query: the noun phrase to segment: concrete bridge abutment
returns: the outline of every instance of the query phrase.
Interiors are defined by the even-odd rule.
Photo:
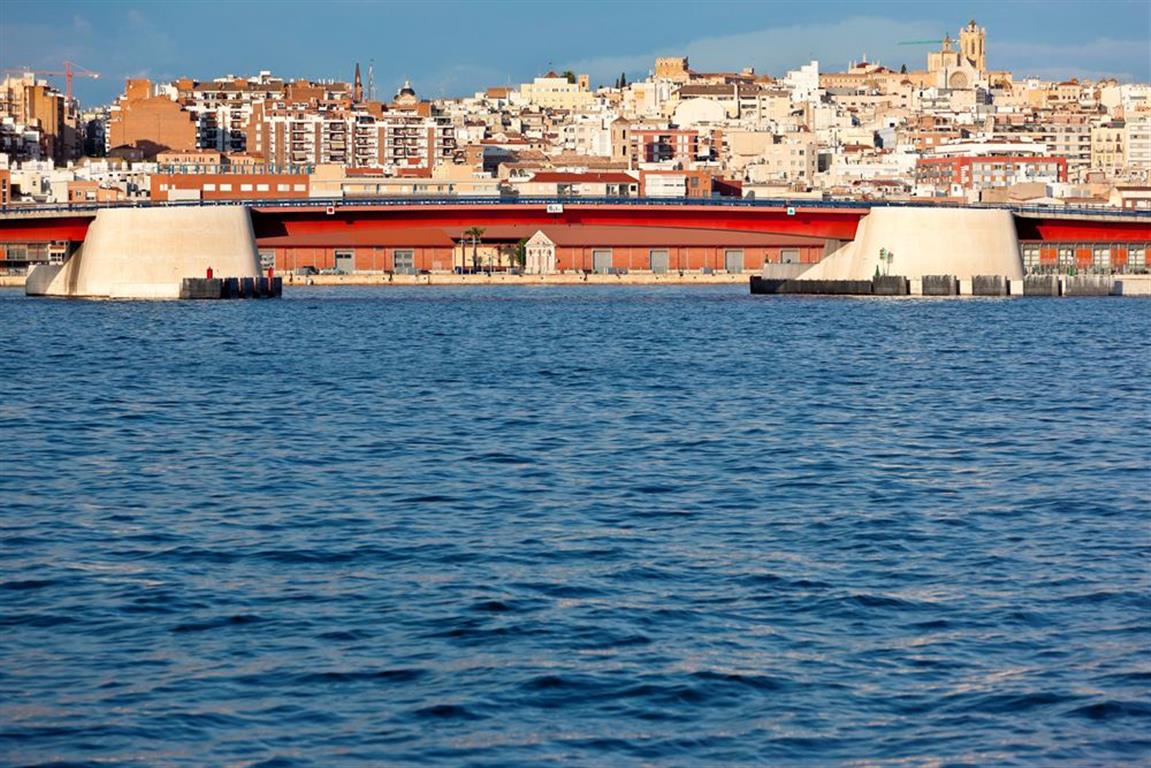
[[[28,275],[24,289],[28,295],[103,298],[132,298],[179,299],[183,278],[205,277],[210,267],[217,277],[256,278],[259,274],[259,262],[249,210],[246,206],[191,207],[118,208],[101,209],[90,226],[82,246],[62,264],[35,266]]]

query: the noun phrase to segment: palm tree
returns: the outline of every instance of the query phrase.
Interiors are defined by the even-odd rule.
[[[478,246],[479,240],[483,235],[486,229],[476,226],[474,226],[464,231],[464,235],[471,238],[473,249],[473,272],[477,272],[479,267],[478,254]]]

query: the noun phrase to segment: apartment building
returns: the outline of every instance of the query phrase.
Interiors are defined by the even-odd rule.
[[[154,158],[157,153],[166,150],[194,150],[198,148],[197,117],[169,95],[157,95],[150,80],[144,79],[129,79],[124,96],[110,108],[108,127],[108,150],[123,146],[140,147],[147,158]]]
[[[573,81],[552,71],[542,76],[534,78],[532,82],[520,85],[519,96],[523,103],[536,108],[565,110],[569,112],[578,112],[586,110],[594,104],[596,98],[590,91],[588,75],[580,75]]]
[[[80,156],[83,146],[77,127],[77,116],[72,106],[67,104],[65,96],[30,71],[17,76],[12,74],[0,81],[0,119],[6,127],[1,129],[3,151],[15,160],[48,158],[57,163],[64,163]]]
[[[1091,130],[1091,169],[1099,170],[1112,177],[1120,177],[1125,174],[1127,162],[1126,144],[1127,132],[1125,124],[1121,122],[1094,125]]]
[[[943,157],[922,157],[917,160],[915,172],[916,182],[939,192],[954,194],[956,190],[979,190],[1010,187],[1022,183],[1059,183],[1067,181],[1067,163],[1065,158],[1057,157],[1011,155],[954,155]]]

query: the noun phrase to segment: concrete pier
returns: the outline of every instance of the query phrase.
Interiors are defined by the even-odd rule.
[[[857,296],[874,294],[873,283],[869,280],[804,280],[770,279],[752,275],[750,279],[750,289],[752,294],[837,295]]]
[[[237,299],[246,298],[279,298],[282,294],[282,277],[268,277],[255,278],[186,278],[181,282],[180,299],[203,300]]]
[[[900,276],[882,276],[873,278],[872,284],[873,286],[872,291],[874,295],[887,296],[905,296],[910,295],[910,288],[909,281],[906,277]]]
[[[856,238],[804,272],[798,279],[860,280],[870,278],[877,267],[894,272],[911,280],[920,280],[925,276],[949,274],[965,279],[975,275],[998,274],[1010,279],[1022,279],[1023,268],[1015,225],[1011,213],[1005,210],[922,207],[873,208],[860,222]],[[891,258],[881,264],[881,255]]]
[[[205,276],[210,268],[218,274],[255,278],[259,273],[259,262],[249,212],[244,206],[100,209],[92,223],[82,246],[62,264],[36,266],[28,273],[24,289],[28,295],[106,298],[140,298],[179,299],[183,278]]]
[[[1061,286],[1058,276],[1052,275],[1034,275],[1024,278],[1023,285],[1023,296],[1032,297],[1036,296],[1045,297],[1057,297],[1061,295]]]
[[[958,279],[953,275],[926,275],[922,278],[921,285],[921,294],[924,296],[958,296],[960,288]]]
[[[1006,296],[1010,294],[1010,282],[1004,275],[977,275],[972,277],[972,295],[977,296]]]
[[[1114,292],[1115,280],[1107,276],[1074,276],[1065,278],[1062,293],[1066,296],[1111,296]]]

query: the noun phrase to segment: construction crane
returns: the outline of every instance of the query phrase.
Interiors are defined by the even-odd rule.
[[[4,70],[6,74],[19,73],[28,73],[36,75],[53,76],[64,76],[66,84],[65,96],[68,104],[73,103],[73,77],[77,76],[95,79],[100,78],[100,73],[88,69],[71,61],[64,61],[64,71],[33,70],[26,68],[13,68]]]
[[[902,46],[911,45],[943,45],[949,48],[953,41],[952,40],[949,35],[942,39],[908,41],[899,42],[896,44]]]

